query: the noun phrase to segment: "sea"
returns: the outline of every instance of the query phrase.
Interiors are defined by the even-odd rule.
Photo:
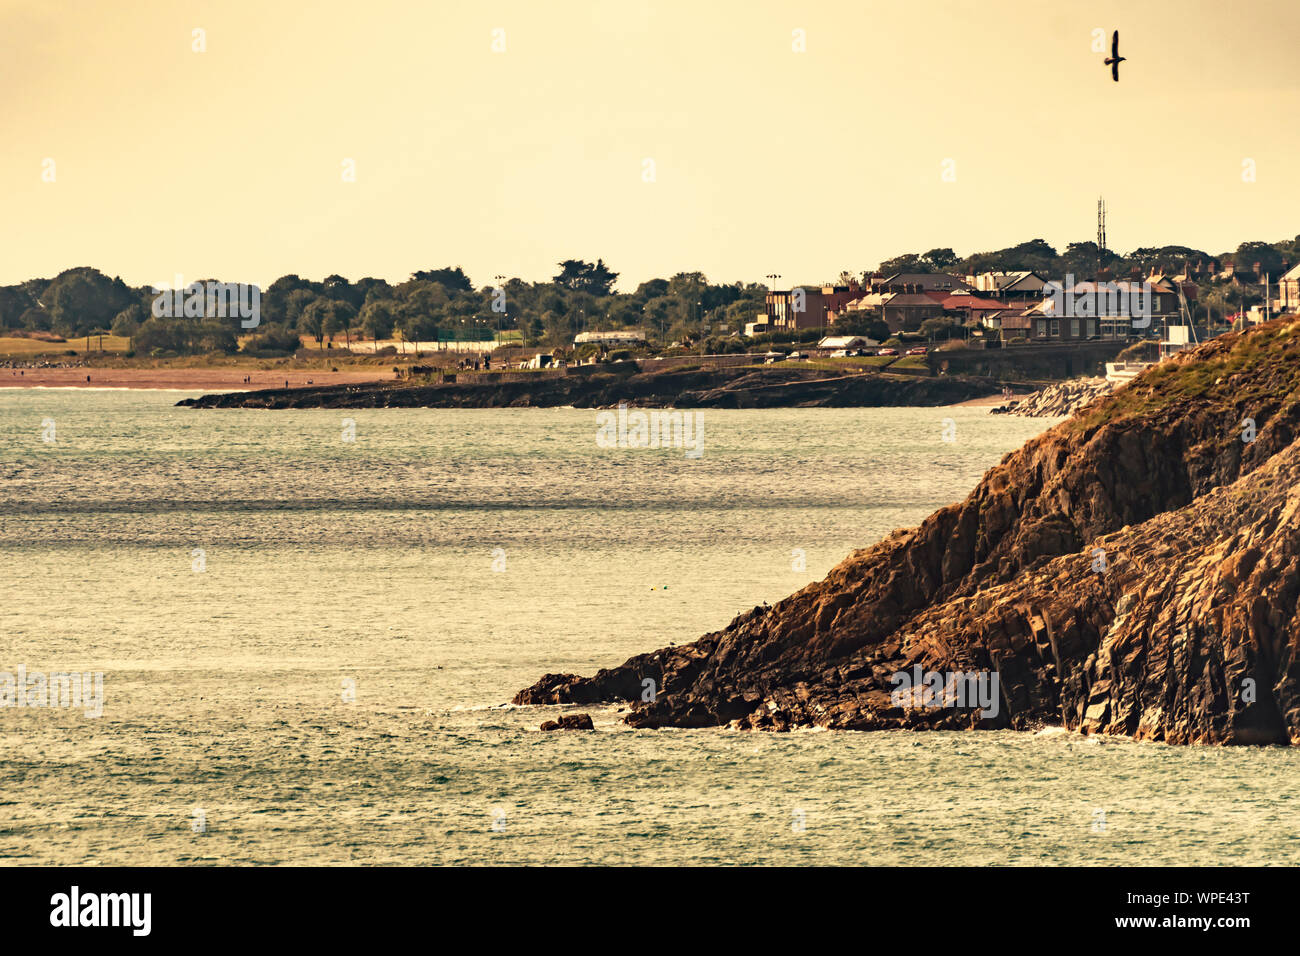
[[[511,706],[513,694],[548,672],[593,673],[637,653],[691,640],[819,579],[846,556],[968,494],[985,472],[1051,421],[989,415],[984,408],[705,410],[693,413],[699,452],[599,440],[596,411],[573,409],[200,410],[174,407],[183,391],[0,388],[0,863],[73,865],[753,864],[757,865],[1298,864],[1300,755],[1292,748],[1183,747],[1081,736],[1060,730],[950,733],[628,729],[619,704],[589,708],[596,731],[541,733],[539,724],[573,708]],[[48,674],[86,674],[80,706],[62,691],[39,696]],[[27,707],[3,683],[22,668]]]

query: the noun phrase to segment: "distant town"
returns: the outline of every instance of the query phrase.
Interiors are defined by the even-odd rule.
[[[1236,251],[1215,256],[1182,245],[1139,249],[1123,257],[1094,242],[1073,243],[1061,254],[1041,239],[960,260],[949,248],[899,256],[863,273],[842,272],[833,283],[785,284],[776,272],[757,282],[712,283],[700,272],[647,280],[628,293],[613,291],[619,275],[602,261],[565,260],[549,283],[501,277],[477,286],[459,266],[418,272],[402,283],[331,275],[320,281],[285,275],[260,292],[259,314],[250,322],[207,310],[181,316],[166,292],[217,281],[183,279],[135,288],[86,266],[0,288],[0,358],[48,362],[57,357],[163,360],[205,354],[255,359],[404,360],[468,368],[538,368],[672,356],[756,356],[765,363],[795,358],[872,358],[880,365],[943,351],[1060,347],[1110,346],[1109,356],[1137,343],[1195,341],[1300,309],[1300,241],[1299,237],[1284,242],[1243,242]]]

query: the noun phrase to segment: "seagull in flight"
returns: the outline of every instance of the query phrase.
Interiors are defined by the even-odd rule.
[[[1115,82],[1119,82],[1119,64],[1127,59],[1126,57],[1121,57],[1118,50],[1119,44],[1119,37],[1118,30],[1114,30],[1112,40],[1111,57],[1107,58],[1103,63],[1111,67],[1112,77]]]

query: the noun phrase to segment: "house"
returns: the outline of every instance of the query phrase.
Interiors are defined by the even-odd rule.
[[[870,293],[849,301],[837,315],[832,317],[832,320],[840,314],[862,311],[879,311],[888,295],[880,293]]]
[[[975,291],[988,293],[1010,302],[1018,302],[1037,299],[1042,297],[1047,278],[1031,271],[1003,271],[1001,272],[988,272],[973,276],[967,276],[967,282]]]
[[[910,293],[972,291],[972,287],[964,280],[956,276],[943,273],[897,273],[881,278],[874,277],[869,280],[871,292],[882,293]]]
[[[1096,339],[1109,340],[1147,337],[1157,335],[1164,324],[1181,324],[1180,286],[1167,277],[1154,275],[1142,281],[1123,280],[1103,283],[1081,282],[1050,290],[1054,293],[1022,314],[1031,321],[1030,341],[1038,342],[1083,342]],[[1182,289],[1195,295],[1195,286],[1188,283]],[[1004,339],[1007,327],[1005,317],[1003,321]]]
[[[1277,302],[1279,312],[1300,312],[1300,265],[1296,265],[1280,277]]]
[[[910,291],[906,292],[873,292],[846,303],[841,314],[865,311],[878,312],[893,334],[902,331],[916,331],[926,319],[944,316],[943,302],[952,296],[952,291],[940,291],[924,292]],[[999,304],[998,309],[1006,306]]]
[[[1007,302],[981,297],[968,292],[958,292],[944,298],[940,302],[944,312],[962,325],[975,321],[983,324],[986,317],[1009,310]]]
[[[986,317],[985,322],[986,326],[999,329],[1003,343],[1019,338],[1031,340],[1033,332],[1034,320],[1030,310],[1019,312],[1012,310]]]
[[[944,313],[943,301],[948,297],[943,293],[898,293],[886,296],[882,304],[882,318],[892,333],[917,331],[926,319],[941,317]]]

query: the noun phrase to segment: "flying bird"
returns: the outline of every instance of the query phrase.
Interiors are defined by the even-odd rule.
[[[1118,50],[1119,44],[1119,37],[1118,30],[1113,31],[1111,56],[1104,61],[1105,64],[1111,67],[1112,77],[1115,82],[1119,82],[1119,64],[1127,59],[1126,57],[1121,57]]]

